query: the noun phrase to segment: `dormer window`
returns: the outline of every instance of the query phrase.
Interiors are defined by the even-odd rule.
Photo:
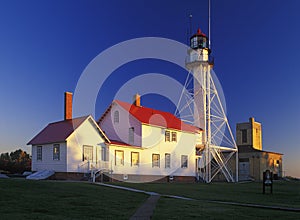
[[[115,111],[114,114],[114,123],[119,123],[119,111]]]

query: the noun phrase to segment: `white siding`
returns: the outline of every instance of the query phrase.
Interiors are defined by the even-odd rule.
[[[187,176],[195,176],[195,149],[196,139],[199,137],[195,134],[186,132],[171,130],[177,132],[177,142],[165,142],[164,134],[166,129],[149,125],[142,125],[142,132],[143,136],[142,143],[142,147],[137,149],[135,148],[122,147],[114,146],[110,146],[110,156],[112,168],[114,174],[131,174],[154,175],[161,175],[168,176],[166,175]],[[115,166],[115,150],[124,150],[124,166]],[[131,167],[131,152],[140,152],[140,165],[137,167]],[[152,154],[160,154],[160,167],[152,167]],[[181,155],[188,155],[188,168],[181,168]],[[165,153],[171,153],[171,168],[165,168]]]
[[[95,127],[95,126],[91,121],[90,123],[89,119],[83,122],[67,140],[67,172],[79,172],[78,167],[82,165],[87,162],[82,160],[83,158],[83,145],[93,146],[93,161],[91,162],[97,162],[95,161],[101,160],[101,147],[105,147],[105,143],[99,132]]]
[[[131,145],[140,146],[141,146],[141,123],[120,106],[115,103],[114,102],[111,109],[110,110],[100,123],[99,125],[101,128],[106,134],[110,140],[114,140],[122,142],[129,144],[129,128],[133,127],[134,129],[134,143]],[[119,111],[119,123],[114,123],[114,113],[115,111]]]
[[[62,143],[58,143],[41,145],[36,145],[32,146],[32,171],[49,170],[53,170],[57,172],[66,172],[66,166],[67,168],[66,161],[66,144],[67,143],[63,142]],[[53,148],[54,144],[59,144],[60,146],[60,160],[53,160]],[[37,160],[37,146],[42,146],[42,160]]]
[[[82,161],[83,157],[83,145],[93,146],[93,162],[98,162],[101,158],[101,147],[106,147],[104,141],[96,127],[95,126],[97,125],[90,120],[94,120],[90,117],[82,123],[67,139],[66,142],[41,145],[32,146],[32,171],[47,170],[53,170],[56,172],[77,172],[81,171],[78,168],[83,164],[87,161]],[[60,160],[53,160],[53,144],[60,144]],[[42,146],[42,161],[37,160],[37,146]]]

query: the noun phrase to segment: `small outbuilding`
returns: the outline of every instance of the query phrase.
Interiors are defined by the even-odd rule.
[[[263,172],[267,170],[272,171],[274,175],[274,179],[282,178],[282,158],[283,154],[269,151],[262,150],[262,128],[261,123],[255,121],[254,118],[250,118],[248,122],[238,123],[236,127],[236,138],[238,147],[239,157],[239,181],[252,180],[259,181],[263,181]]]

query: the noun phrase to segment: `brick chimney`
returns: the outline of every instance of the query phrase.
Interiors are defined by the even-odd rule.
[[[67,120],[72,119],[72,98],[73,94],[70,92],[65,92],[64,96],[65,100],[63,101],[65,101],[64,106],[65,107],[64,110],[64,120]]]
[[[134,95],[133,98],[133,104],[136,106],[140,107],[141,105],[141,99],[139,94],[138,93]]]

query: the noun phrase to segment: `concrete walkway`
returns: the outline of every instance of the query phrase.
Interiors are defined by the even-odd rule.
[[[160,195],[151,195],[137,210],[134,215],[129,219],[132,220],[148,220],[152,218],[153,212],[160,197]]]
[[[271,206],[265,205],[253,204],[234,202],[229,202],[213,200],[202,200],[185,197],[180,196],[159,194],[154,192],[150,192],[127,187],[120,186],[101,183],[95,183],[95,184],[104,186],[114,188],[140,193],[144,193],[151,196],[138,208],[138,209],[134,215],[129,219],[133,220],[137,219],[146,220],[151,219],[154,210],[156,206],[157,201],[159,200],[160,196],[171,198],[178,199],[193,201],[198,201],[212,203],[223,204],[228,205],[232,205],[246,207],[257,208],[268,209],[284,211],[299,212],[300,212],[300,208],[291,208],[287,207]]]
[[[153,212],[160,197],[160,194],[154,192],[150,192],[142,190],[115,185],[113,185],[101,183],[96,182],[95,184],[103,186],[130,191],[139,193],[143,193],[151,196],[141,205],[130,219],[131,220],[148,220],[152,218]]]

